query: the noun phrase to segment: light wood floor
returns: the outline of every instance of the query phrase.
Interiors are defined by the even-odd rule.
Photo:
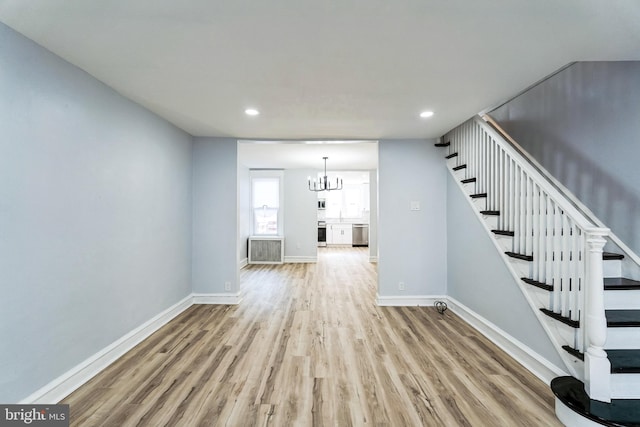
[[[375,306],[376,266],[367,262],[367,249],[321,249],[318,264],[290,264],[282,266],[249,266],[240,272],[244,300],[237,306],[194,305],[64,400],[71,407],[71,424],[86,426],[216,426],[351,426],[560,426],[554,415],[552,395],[548,387],[448,310],[443,316],[430,307],[389,308]]]

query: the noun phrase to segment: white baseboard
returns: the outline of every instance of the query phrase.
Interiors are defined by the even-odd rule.
[[[418,295],[396,296],[382,296],[378,294],[376,302],[378,306],[433,306],[434,302],[439,300],[446,301],[448,297],[441,295]]]
[[[549,384],[554,377],[570,375],[552,363],[515,338],[510,335],[483,317],[452,297],[445,297],[449,308],[456,314],[481,333],[545,383]]]
[[[19,404],[53,404],[59,402],[131,349],[192,305],[193,297],[190,295],[152,318],[76,366],[67,372],[20,401]]]
[[[376,256],[370,256],[369,258],[369,262],[372,263],[377,263],[378,261],[378,257]]]
[[[284,263],[317,263],[317,257],[315,256],[285,256],[284,259]]]
[[[238,265],[238,268],[241,269],[247,266],[248,264],[248,258],[241,259]]]
[[[236,305],[240,303],[241,299],[241,294],[242,293],[238,292],[234,294],[228,293],[196,293],[192,294],[193,298],[193,304],[211,304],[232,305]]]

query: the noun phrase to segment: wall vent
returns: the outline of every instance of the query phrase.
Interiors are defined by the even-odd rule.
[[[284,256],[284,237],[279,237],[261,236],[259,237],[250,237],[248,243],[248,264],[282,264]]]

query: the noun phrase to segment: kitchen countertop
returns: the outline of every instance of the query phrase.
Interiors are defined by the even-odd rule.
[[[356,224],[362,224],[369,225],[368,221],[362,219],[356,218],[346,218],[341,220],[335,219],[326,219],[326,224],[343,224],[347,225]]]

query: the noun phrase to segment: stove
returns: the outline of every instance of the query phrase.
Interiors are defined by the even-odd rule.
[[[320,247],[325,247],[327,246],[326,239],[326,221],[318,221],[318,235],[317,246]]]

